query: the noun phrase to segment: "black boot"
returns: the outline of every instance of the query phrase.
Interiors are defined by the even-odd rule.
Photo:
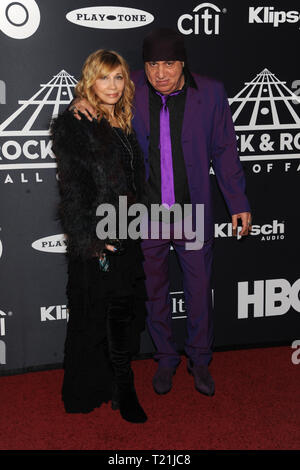
[[[111,408],[114,410],[118,410],[120,407],[120,400],[118,387],[116,381],[114,380],[112,384],[112,391]]]
[[[131,300],[128,298],[112,299],[109,309],[107,318],[108,324],[108,336],[110,356],[115,376],[115,382],[113,385],[112,408],[117,409],[119,408],[122,418],[130,422],[138,423],[147,421],[147,417],[143,409],[139,403],[134,386],[134,378],[130,363],[131,361],[130,344],[132,317]]]

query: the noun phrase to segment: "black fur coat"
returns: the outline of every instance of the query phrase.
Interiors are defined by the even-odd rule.
[[[59,210],[59,215],[64,231],[67,236],[67,251],[70,256],[78,256],[85,260],[99,253],[106,241],[98,239],[96,232],[96,226],[100,219],[96,215],[96,207],[102,203],[111,203],[117,208],[119,195],[128,195],[128,187],[126,175],[118,147],[115,142],[112,129],[107,121],[103,118],[100,123],[95,120],[91,122],[83,116],[80,122],[75,118],[72,113],[67,110],[52,121],[51,129],[52,148],[57,158],[59,185],[61,200]],[[145,184],[145,175],[143,158],[135,136],[132,133],[129,137],[134,154],[133,164],[134,172],[134,181],[136,189],[136,201],[140,202]]]

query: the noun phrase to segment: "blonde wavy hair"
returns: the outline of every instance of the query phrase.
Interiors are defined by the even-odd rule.
[[[93,90],[93,86],[98,78],[102,78],[109,74],[119,66],[121,66],[125,84],[123,93],[120,99],[115,105],[114,114],[118,124],[126,133],[132,132],[132,106],[135,88],[129,74],[129,67],[124,58],[115,51],[100,49],[88,56],[83,66],[80,79],[75,88],[75,96],[87,99],[91,105],[95,108],[99,117],[99,121],[103,116],[110,122],[110,116],[108,111],[102,104],[100,100]]]

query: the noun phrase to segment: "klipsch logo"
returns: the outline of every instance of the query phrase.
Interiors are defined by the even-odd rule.
[[[277,11],[272,7],[262,6],[257,7],[249,7],[249,23],[259,23],[257,24],[266,23],[271,24],[275,27],[280,27],[278,26],[284,23],[297,23],[300,19],[300,15],[299,11]]]
[[[43,322],[47,321],[64,320],[68,320],[68,310],[66,305],[56,305],[52,306],[46,307],[41,307],[40,309],[40,313],[41,321]]]
[[[291,308],[300,313],[300,302],[299,298],[300,286],[300,279],[296,280],[292,285],[287,279],[270,279],[268,280],[260,280],[249,282],[247,281],[238,283],[238,319],[247,319],[250,315],[255,318],[275,316],[285,315]]]
[[[51,148],[51,142],[49,136],[49,128],[51,119],[59,114],[61,107],[65,108],[73,98],[73,91],[77,82],[73,76],[69,75],[66,71],[62,70],[47,83],[40,85],[40,89],[30,98],[26,100],[19,100],[19,108],[4,121],[0,125],[0,182],[7,184],[16,183],[14,182],[26,183],[34,181],[38,183],[43,182],[43,170],[56,167],[55,157]]]
[[[73,10],[66,15],[67,20],[80,26],[104,29],[126,29],[144,26],[153,22],[155,16],[145,11],[131,8],[114,6],[98,6],[94,7],[90,7]]]
[[[273,220],[272,223],[260,225],[254,224],[252,225],[252,229],[250,233],[251,238],[253,236],[258,237],[262,241],[266,241],[283,240],[285,237],[285,226],[284,222],[280,222],[277,220]],[[229,238],[233,236],[232,229],[232,223],[216,223],[214,227],[215,229],[214,234],[215,238]],[[237,238],[242,238],[239,234],[243,227],[238,227],[237,232]]]
[[[296,170],[300,170],[299,160],[300,156],[300,97],[286,86],[286,82],[279,79],[269,69],[264,69],[251,80],[246,82],[244,87],[233,97],[229,100],[238,141],[240,160],[255,162],[252,168],[254,173],[259,173],[264,169],[267,173],[271,172],[275,163],[281,161],[283,171],[289,172],[294,160]],[[268,161],[263,167],[261,161]]]
[[[55,235],[39,239],[32,243],[32,248],[39,251],[54,253],[65,253],[66,251],[66,242],[65,235],[63,234],[57,234],[59,235]]]
[[[16,1],[10,0],[1,0],[0,5],[0,30],[9,37],[16,39],[24,39],[33,35],[39,27],[40,21],[40,13],[39,8],[35,0],[20,0]]]
[[[220,10],[220,8],[213,4],[205,2],[198,5],[193,9],[192,14],[188,13],[181,15],[178,20],[177,25],[179,32],[185,35],[195,34],[196,35],[202,34],[211,35],[219,35],[220,31],[220,14],[226,12],[226,9]]]

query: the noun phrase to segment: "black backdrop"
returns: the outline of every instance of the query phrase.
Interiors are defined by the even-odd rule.
[[[54,217],[58,198],[55,173],[55,159],[50,148],[48,130],[51,117],[68,105],[85,58],[96,49],[107,48],[116,50],[126,57],[132,70],[142,67],[141,46],[143,38],[153,27],[166,26],[177,28],[184,34],[191,70],[223,80],[229,98],[238,139],[238,145],[247,180],[247,192],[252,206],[254,231],[247,239],[237,240],[231,236],[230,218],[212,172],[211,177],[214,190],[216,219],[213,293],[216,348],[288,343],[299,337],[300,290],[298,243],[298,209],[299,193],[297,183],[300,167],[300,79],[297,55],[300,21],[300,7],[297,1],[266,2],[219,0],[209,3],[190,0],[183,2],[176,0],[120,0],[116,1],[82,0],[1,0],[0,12],[0,172],[1,215],[0,222],[0,374],[61,364],[67,316],[65,291],[66,275],[65,247],[61,227]],[[170,262],[174,333],[181,349],[184,341],[185,313],[180,272],[175,255],[171,250]],[[152,343],[146,331],[142,336],[141,355],[154,351]],[[69,12],[68,18],[77,18],[76,24],[65,17]]]

